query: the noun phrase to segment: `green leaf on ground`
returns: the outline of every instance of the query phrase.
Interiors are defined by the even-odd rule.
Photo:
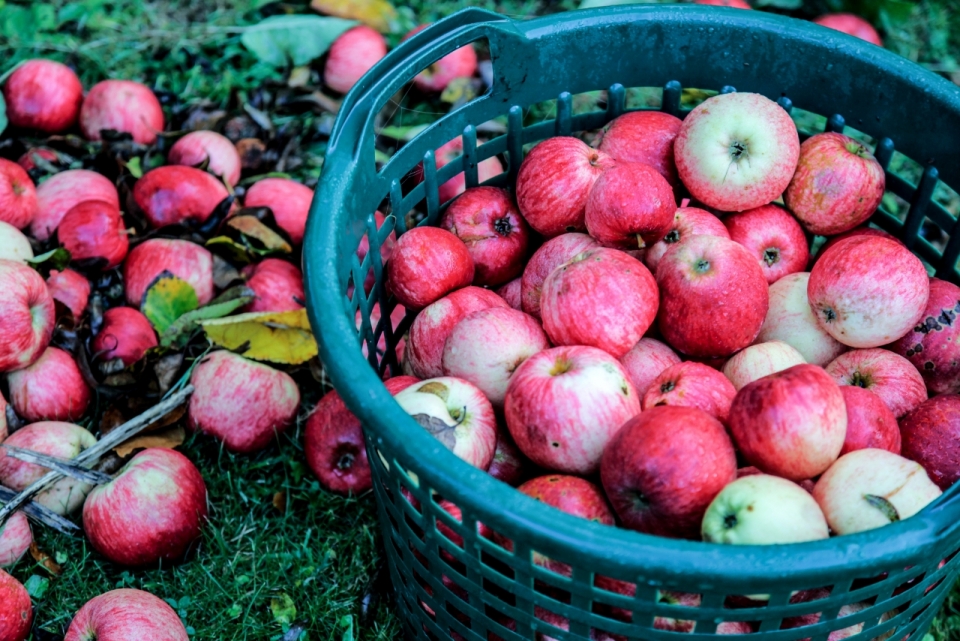
[[[287,593],[281,593],[280,595],[271,599],[270,608],[275,621],[281,625],[285,632],[296,618],[297,610],[292,598]]]
[[[24,586],[32,599],[37,600],[41,599],[49,589],[50,579],[36,575],[31,575],[24,584]]]
[[[65,269],[71,260],[71,254],[67,249],[60,247],[26,260],[26,262],[36,269],[40,269],[42,267],[47,270],[56,270],[61,271]]]
[[[256,25],[246,28],[241,38],[243,44],[263,62],[276,67],[288,65],[298,66],[307,64],[323,55],[340,34],[359,23],[352,20],[345,20],[340,18],[303,15],[282,15],[268,17]]]
[[[184,347],[189,339],[193,331],[198,327],[199,321],[224,317],[255,299],[255,291],[245,286],[239,285],[225,291],[207,305],[185,313],[167,327],[160,337],[160,344],[164,347]]]
[[[186,313],[197,309],[199,303],[196,292],[191,285],[165,270],[153,281],[144,294],[141,304],[141,310],[154,326],[157,333],[162,335],[167,329],[171,325]]]

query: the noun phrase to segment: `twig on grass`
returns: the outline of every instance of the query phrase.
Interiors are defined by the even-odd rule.
[[[62,533],[71,534],[82,529],[71,521],[47,508],[37,503],[31,501],[22,506],[22,510],[26,515],[41,524],[46,525]],[[16,492],[4,486],[0,485],[0,505],[11,500],[16,496]]]

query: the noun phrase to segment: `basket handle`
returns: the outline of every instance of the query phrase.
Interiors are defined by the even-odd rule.
[[[922,511],[919,515],[929,522],[936,530],[938,535],[950,530],[960,527],[960,480],[949,488]]]

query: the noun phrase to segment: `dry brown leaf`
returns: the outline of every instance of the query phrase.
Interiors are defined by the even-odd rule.
[[[105,410],[101,418],[100,427],[100,434],[104,436],[117,427],[123,424],[125,420],[123,413],[115,406],[111,406]]]
[[[183,425],[176,425],[176,426],[160,431],[139,435],[117,447],[113,450],[121,457],[127,457],[134,451],[140,449],[153,448],[174,449],[184,442],[186,434]]]
[[[391,3],[387,0],[312,0],[310,7],[314,10],[323,14],[347,19],[358,20],[383,33],[390,31],[397,18],[397,12]]]
[[[37,563],[42,565],[51,574],[58,577],[62,572],[60,565],[56,563],[51,556],[39,548],[39,547],[35,541],[31,543],[29,550],[32,557]]]
[[[276,232],[252,215],[237,215],[228,219],[226,224],[247,236],[255,239],[261,242],[266,249],[288,253],[292,253],[292,247]]]
[[[287,495],[283,492],[278,492],[274,494],[272,501],[273,506],[282,514],[286,512],[287,506]]]

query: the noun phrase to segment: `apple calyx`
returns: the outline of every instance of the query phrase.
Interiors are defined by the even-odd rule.
[[[558,358],[549,372],[549,376],[558,376],[567,373],[573,368],[573,364],[570,360],[563,358]]]
[[[780,249],[773,247],[771,247],[764,250],[764,261],[767,266],[771,266],[779,262],[780,258]]]
[[[744,159],[749,158],[749,145],[745,142],[738,140],[734,140],[729,147],[729,154],[733,163],[737,163]]]
[[[869,388],[872,383],[872,377],[857,370],[850,376],[850,385],[860,387],[865,389]]]
[[[711,268],[711,262],[707,259],[701,258],[694,262],[693,267],[694,271],[698,274],[705,274],[709,272]]]
[[[493,226],[495,232],[505,237],[510,235],[513,230],[513,226],[509,218],[505,216],[497,219],[494,221]]]
[[[661,393],[667,393],[673,390],[675,387],[674,381],[667,381],[661,385],[660,389]],[[662,404],[661,402],[657,404]]]
[[[352,470],[356,456],[351,452],[345,452],[340,455],[337,461],[336,467],[338,470],[346,472]]]
[[[679,230],[673,229],[664,236],[663,241],[668,244],[674,244],[680,241],[680,234]]]

